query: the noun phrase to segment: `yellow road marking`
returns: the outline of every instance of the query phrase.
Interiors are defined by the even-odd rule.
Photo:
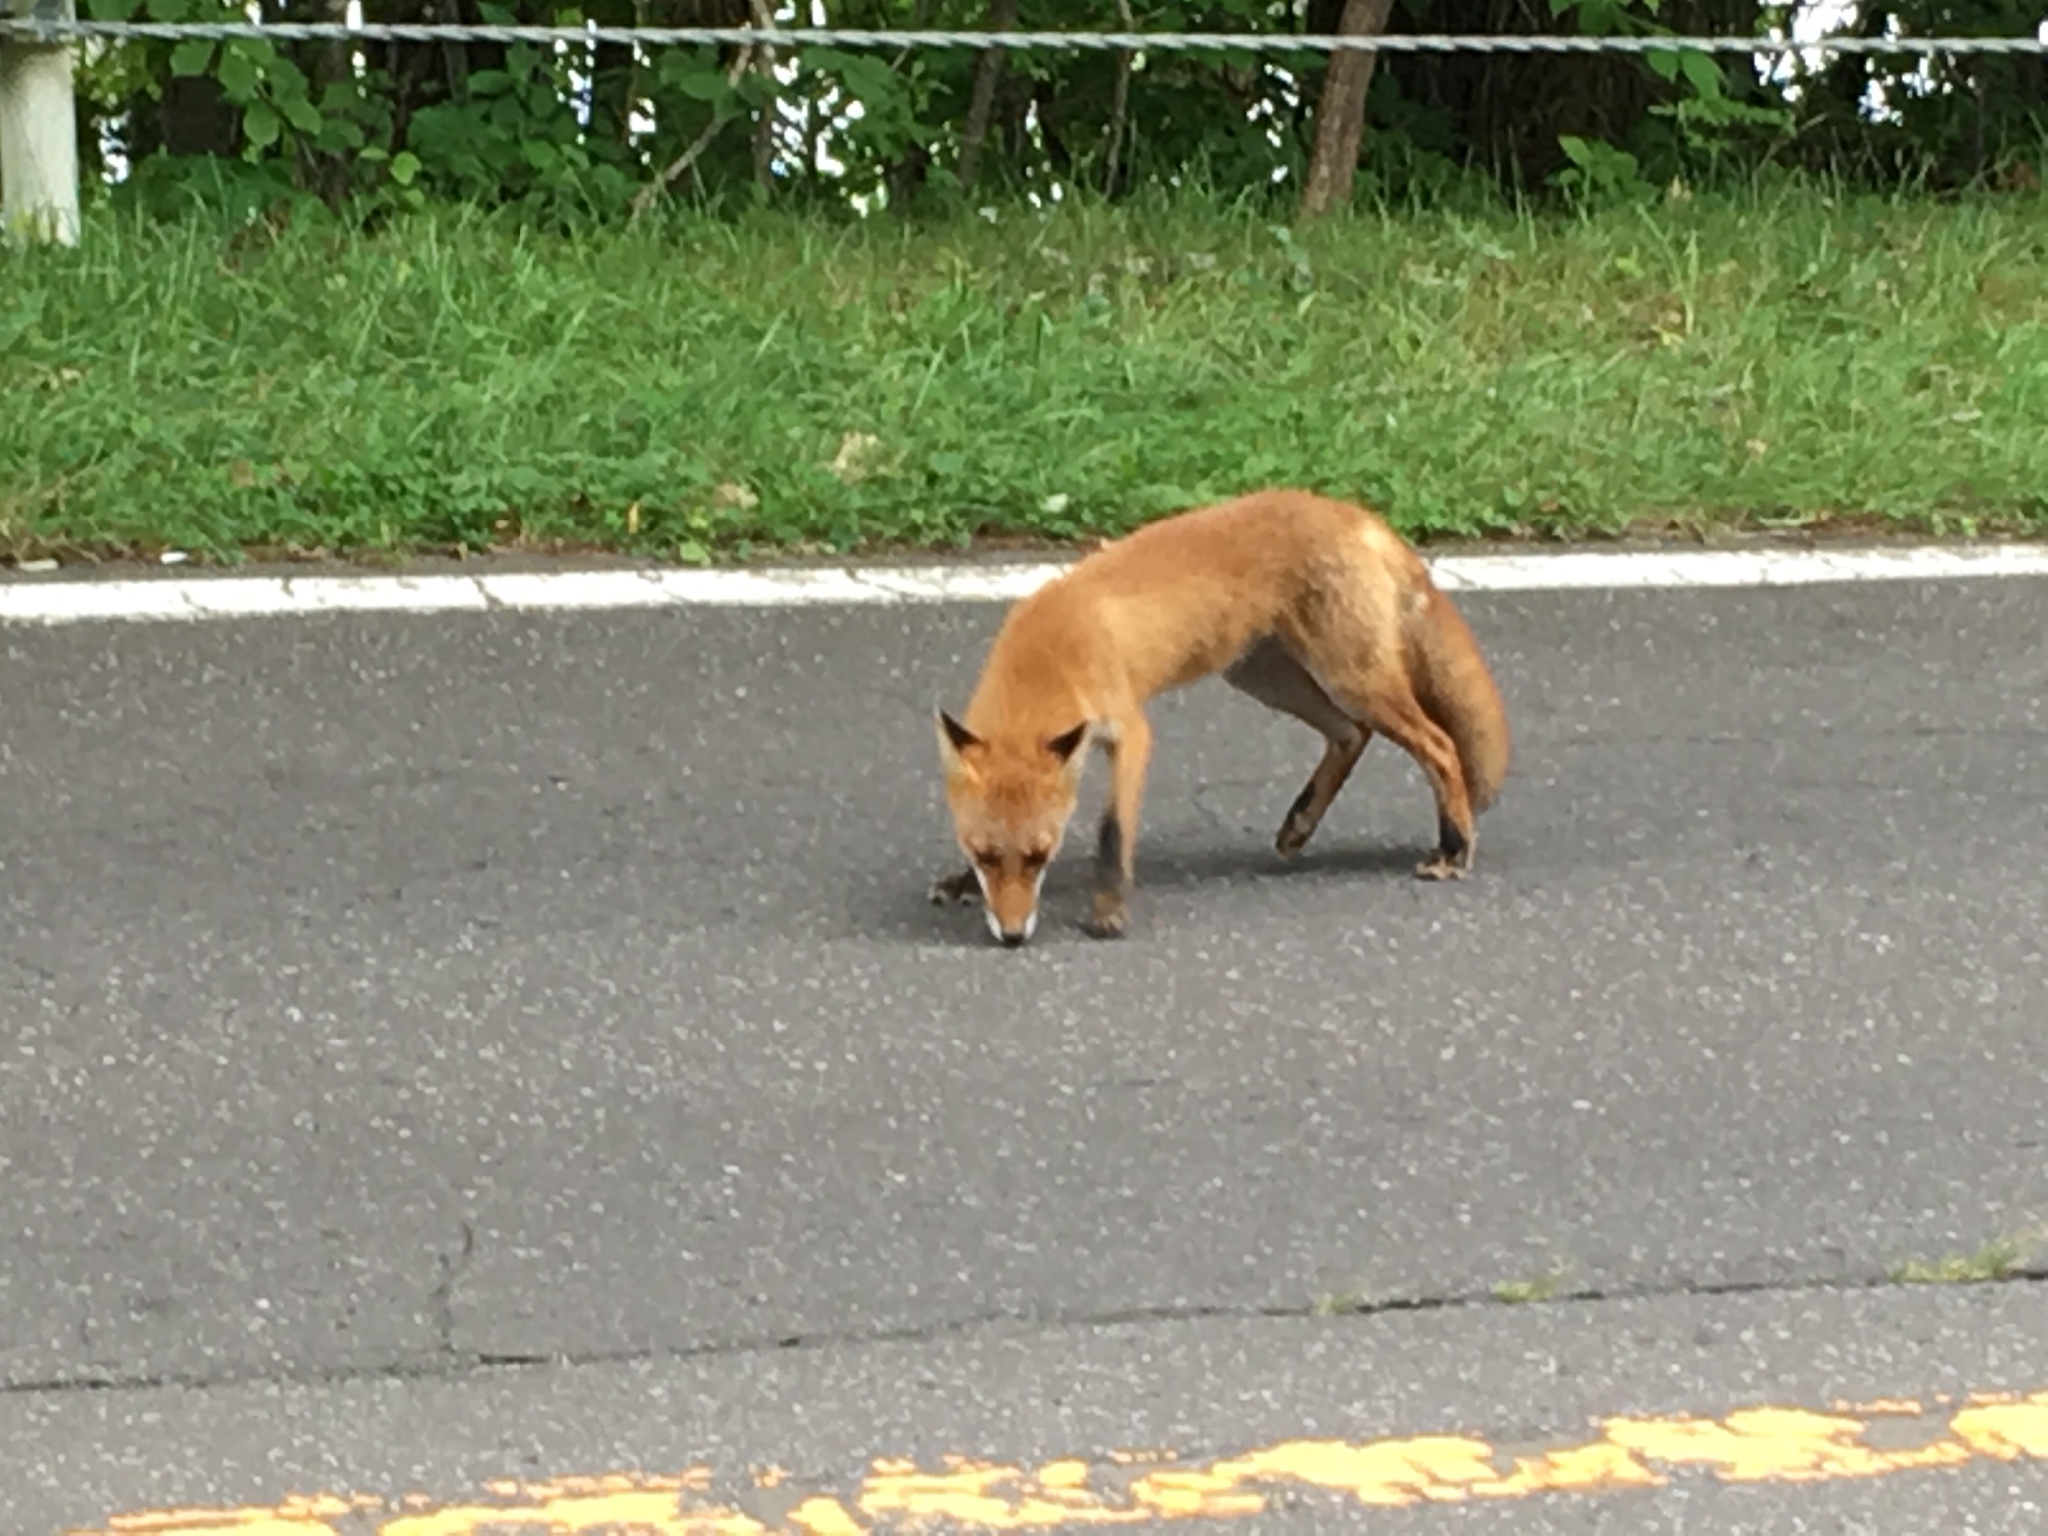
[[[367,1495],[295,1496],[272,1506],[132,1512],[67,1536],[494,1536],[877,1536],[921,1529],[936,1519],[968,1532],[1079,1530],[1178,1519],[1226,1520],[1263,1513],[1279,1490],[1316,1491],[1375,1508],[1663,1488],[1677,1472],[1705,1473],[1726,1482],[1808,1484],[1959,1467],[1976,1461],[2048,1460],[2048,1389],[2029,1394],[1978,1394],[1958,1404],[1890,1400],[1809,1408],[1753,1405],[1717,1418],[1687,1416],[1606,1418],[1596,1439],[1528,1454],[1504,1455],[1485,1439],[1458,1434],[1283,1441],[1200,1465],[1182,1463],[1171,1451],[1112,1452],[1093,1460],[1069,1456],[1033,1468],[961,1456],[946,1456],[937,1468],[895,1459],[877,1459],[851,1497],[794,1489],[780,1468],[734,1478],[756,1490],[741,1505],[714,1496],[717,1480],[708,1466],[662,1477],[630,1473],[486,1484],[485,1498],[449,1504],[413,1494],[394,1502]],[[1879,1420],[1916,1420],[1927,1428],[1922,1443],[1888,1451],[1867,1443],[1866,1433]]]

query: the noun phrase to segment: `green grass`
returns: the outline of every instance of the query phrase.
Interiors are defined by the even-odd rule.
[[[1536,1276],[1522,1280],[1502,1281],[1495,1286],[1493,1294],[1497,1300],[1509,1304],[1522,1304],[1552,1300],[1564,1291],[1571,1267],[1567,1262],[1557,1261],[1546,1271]]]
[[[2026,1271],[2029,1262],[2048,1240],[2048,1227],[1991,1238],[1976,1251],[1952,1253],[1932,1262],[1916,1259],[1901,1262],[1889,1271],[1889,1278],[1897,1284],[1975,1284],[2001,1282]]]
[[[1314,1297],[1311,1306],[1311,1315],[1319,1317],[1331,1317],[1348,1315],[1370,1310],[1371,1298],[1363,1291],[1345,1291],[1343,1292],[1320,1293]]]
[[[1291,236],[1258,216],[1205,205],[1003,213],[940,227],[840,226],[763,214],[732,224],[685,217],[619,234],[543,235],[461,212],[428,213],[369,234],[95,215],[79,251],[0,254],[0,553],[400,553],[456,547],[606,547],[687,560],[882,546],[941,548],[995,535],[1072,540],[1266,483],[1296,483],[1375,502],[1412,536],[1588,537],[1627,531],[1853,523],[1955,532],[2048,527],[2048,210],[2038,198],[1946,203],[1836,200],[1809,191],[1681,201],[1584,217],[1363,214]]]

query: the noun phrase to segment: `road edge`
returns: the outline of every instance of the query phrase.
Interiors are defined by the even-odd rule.
[[[887,564],[704,570],[657,567],[420,574],[203,574],[93,579],[15,575],[0,579],[0,626],[283,618],[339,613],[556,612],[688,607],[819,607],[1015,601],[1072,563],[1064,559],[1023,563]],[[1976,545],[1925,544],[1826,549],[1584,550],[1441,555],[1429,563],[1447,591],[1482,592],[1779,586],[1999,577],[2048,577],[2048,544],[2014,542]]]

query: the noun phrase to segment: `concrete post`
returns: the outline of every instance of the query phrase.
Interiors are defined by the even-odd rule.
[[[8,236],[75,245],[79,237],[79,192],[73,78],[73,39],[44,44],[14,35],[0,41],[0,227]],[[74,0],[0,0],[10,15],[56,21],[75,19]]]

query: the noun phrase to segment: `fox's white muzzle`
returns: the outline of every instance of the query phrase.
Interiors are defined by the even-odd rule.
[[[994,910],[989,882],[985,874],[976,865],[975,872],[983,892],[985,920],[992,936],[1006,947],[1018,947],[1030,940],[1038,924],[1038,903],[1044,879],[1044,870],[1040,871],[1032,886],[1032,907],[1025,917],[1020,930],[1007,930]]]

